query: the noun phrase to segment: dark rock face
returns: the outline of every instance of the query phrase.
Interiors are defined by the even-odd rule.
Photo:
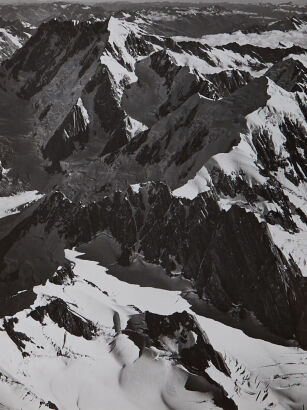
[[[166,316],[159,315],[148,312],[136,316],[129,319],[125,332],[134,340],[134,333],[136,333],[144,339],[142,344],[136,340],[136,343],[142,351],[145,345],[147,347],[153,346],[164,351],[169,349],[167,340],[174,340],[176,345],[175,351],[171,351],[175,358],[191,371],[201,375],[209,365],[209,360],[219,370],[228,376],[230,375],[229,371],[221,355],[214,350],[205,332],[201,330],[194,317],[184,311],[184,312]]]
[[[199,76],[196,71],[194,74],[189,73],[189,69],[186,66],[177,72],[171,84],[167,100],[161,106],[158,113],[163,116],[176,109],[189,98],[194,94],[198,93],[207,98],[215,100],[228,96],[237,89],[244,86],[251,80],[251,75],[247,72],[234,70],[224,71],[214,74],[210,74],[205,76]]]
[[[206,77],[207,81],[200,89],[199,93],[208,98],[216,99],[228,96],[239,88],[247,84],[252,78],[250,74],[246,71],[234,70],[228,71],[222,71],[216,74],[209,75]]]
[[[184,311],[181,313],[175,313],[169,316],[165,316],[154,314],[150,312],[133,316],[128,322],[124,332],[140,349],[140,356],[144,348],[153,346],[158,349],[170,353],[173,360],[181,364],[192,373],[204,377],[208,382],[214,394],[214,399],[215,403],[225,409],[236,409],[237,407],[233,401],[228,398],[223,388],[213,381],[205,372],[208,367],[210,362],[219,370],[229,377],[230,373],[220,353],[216,352],[212,346],[205,332],[201,329],[193,316]],[[189,389],[188,382],[185,388]]]
[[[268,323],[266,318],[270,318],[269,325],[277,334],[281,334],[290,339],[295,332],[295,325],[293,321],[295,314],[296,297],[301,277],[300,273],[288,263],[278,249],[273,245],[265,227],[260,225],[255,216],[234,205],[221,219],[212,237],[199,270],[199,275],[197,279],[197,287],[202,289],[203,293],[214,299],[221,309],[226,308],[232,303],[245,306],[249,310],[255,312],[257,316],[264,324]]]
[[[288,162],[293,166],[294,170],[285,173],[286,177],[295,185],[297,185],[302,181],[306,180],[307,174],[307,168],[305,158],[306,158],[307,150],[305,131],[299,124],[294,124],[290,119],[286,118],[284,122],[281,126],[281,130],[283,134],[286,138],[285,147],[289,153],[289,157]]]
[[[267,71],[266,75],[278,85],[286,90],[290,92],[302,92],[306,91],[306,77],[307,71],[303,64],[300,61],[289,58],[289,59],[279,62]]]
[[[149,36],[145,36],[141,38],[136,36],[132,33],[129,33],[125,41],[125,47],[131,56],[136,57],[148,55],[153,51],[153,49],[152,43],[155,39],[156,38]]]
[[[226,312],[238,305],[254,313],[256,317],[276,334],[288,339],[296,335],[299,308],[302,302],[301,282],[302,278],[298,268],[288,262],[274,245],[264,224],[260,223],[254,215],[234,205],[228,212],[220,210],[213,197],[203,194],[192,201],[179,199],[172,196],[166,185],[160,184],[148,184],[137,194],[130,190],[126,193],[115,193],[113,198],[107,197],[102,201],[80,208],[63,197],[59,194],[55,194],[47,200],[34,212],[31,224],[39,223],[44,227],[45,233],[56,230],[68,248],[82,242],[87,242],[99,232],[108,231],[124,248],[129,249],[127,263],[134,252],[141,252],[147,261],[160,264],[170,273],[177,267],[181,268],[183,276],[191,280],[200,296],[205,296],[220,310]]]
[[[221,46],[216,46],[223,50],[230,50],[234,52],[243,55],[241,56],[247,55],[255,57],[259,60],[259,64],[270,63],[277,63],[281,61],[281,60],[289,55],[294,54],[301,54],[305,52],[304,49],[298,46],[294,46],[287,48],[279,48],[275,49],[272,48],[255,46],[250,44],[242,45],[235,43],[231,43]],[[265,68],[265,65],[262,66]]]
[[[267,27],[271,30],[278,30],[288,32],[286,31],[294,30],[298,27],[302,25],[304,22],[304,16],[303,19],[299,18],[296,16],[291,16],[284,19],[278,21],[274,23],[271,26]]]
[[[137,211],[134,217],[138,232],[138,249],[142,251],[146,259],[154,263],[161,263],[169,272],[175,268],[174,261],[182,268],[183,275],[195,281],[196,289],[210,299],[219,309],[227,311],[235,304],[241,304],[254,313],[265,324],[278,334],[290,339],[295,332],[296,300],[299,291],[301,276],[298,269],[288,263],[273,244],[265,227],[259,223],[255,216],[238,207],[233,207],[227,212],[220,212],[213,199],[201,195],[192,202],[183,202],[170,196],[167,189],[162,185],[151,189],[148,204],[135,203]],[[130,243],[120,238],[120,233],[112,223],[110,229],[115,238],[121,242]],[[136,234],[134,225],[131,232],[133,238]],[[130,209],[125,217],[129,219]],[[136,201],[129,198],[129,203]],[[236,289],[232,284],[237,282]],[[108,216],[106,220],[112,220]]]
[[[161,180],[174,189],[181,186],[197,173],[204,163],[217,153],[227,152],[240,141],[240,133],[245,133],[247,129],[246,116],[266,104],[269,98],[267,91],[269,81],[265,76],[249,82],[245,87],[241,87],[224,99],[213,101],[201,98],[198,94],[194,94],[177,109],[154,124],[149,130],[139,134],[120,150],[104,157],[103,160],[107,168],[115,169],[117,180],[124,184],[123,175],[125,175],[126,185],[130,183],[143,182],[147,180]],[[138,180],[129,177],[133,174],[138,174]],[[143,168],[146,163],[146,172],[144,175]],[[220,117],[223,120],[215,120]]]
[[[87,85],[85,91],[88,93],[94,93],[94,110],[97,117],[97,128],[105,133],[108,137],[102,151],[103,156],[118,149],[128,142],[127,131],[126,132],[125,119],[126,117],[124,112],[120,106],[119,98],[116,93],[116,89],[112,75],[106,66],[102,66],[96,73]]]
[[[81,150],[85,146],[89,138],[89,129],[88,124],[82,113],[80,106],[75,104],[61,126],[51,138],[43,149],[43,154],[44,158],[48,158],[52,163],[52,168],[58,168],[60,161],[66,158],[75,151],[77,145]]]
[[[306,301],[307,293],[307,280],[302,280],[301,283],[303,297],[299,307],[300,311],[298,311],[298,320],[297,331],[298,337],[301,342],[302,346],[306,348],[307,344],[307,310],[306,303],[303,303]]]
[[[62,285],[69,281],[73,280],[74,276],[72,269],[73,268],[69,265],[71,264],[67,264],[63,266],[62,266],[57,269],[55,273],[49,280],[52,283],[58,285]]]
[[[95,48],[92,47],[93,42],[104,38],[106,42],[108,37],[107,28],[107,22],[101,22],[91,23],[85,22],[76,24],[72,21],[59,22],[55,19],[41,25],[34,36],[30,38],[26,45],[15,54],[13,58],[3,64],[2,69],[5,72],[9,72],[12,79],[16,81],[26,75],[28,80],[23,84],[18,92],[21,97],[28,99],[39,91],[52,80],[63,65],[66,62],[77,53],[91,46],[91,50],[95,53]],[[45,50],[49,50],[46,55]]]
[[[28,336],[21,332],[18,332],[14,330],[14,325],[17,321],[17,319],[9,319],[8,320],[4,319],[3,325],[4,329],[10,338],[15,344],[20,351],[22,352],[24,357],[27,356],[27,353],[22,351],[25,349],[25,343],[23,342],[31,342],[31,340]]]
[[[287,232],[297,232],[298,229],[296,224],[293,219],[293,216],[298,215],[304,219],[304,212],[300,209],[295,207],[283,191],[280,183],[269,171],[264,175],[269,176],[266,184],[255,184],[251,187],[245,179],[240,177],[234,178],[226,174],[220,169],[213,167],[210,172],[211,177],[214,183],[214,190],[216,190],[217,195],[224,195],[231,198],[234,198],[239,195],[243,196],[248,204],[252,205],[264,199],[270,203],[276,204],[281,208],[282,212],[278,211],[264,211],[263,218],[269,223],[273,225],[278,224],[284,228]],[[273,171],[276,164],[272,159],[274,156],[270,159]],[[264,161],[269,150],[267,150],[265,155],[261,161]],[[258,142],[262,140],[258,134],[259,139]],[[258,150],[259,145],[255,144]]]
[[[0,279],[1,283],[0,298],[5,300],[19,291],[24,289],[31,290],[34,286],[44,282],[50,275],[54,273],[57,267],[65,263],[63,243],[57,229],[60,228],[60,220],[57,221],[57,227],[53,226],[55,219],[51,214],[53,213],[59,216],[66,205],[63,196],[55,194],[51,196],[51,200],[41,205],[34,205],[27,217],[21,217],[21,219],[5,238],[1,239],[0,252],[1,268]],[[51,218],[50,223],[46,223],[46,218],[48,211]]]
[[[79,337],[83,337],[88,340],[92,339],[96,333],[96,329],[94,325],[89,321],[82,318],[74,313],[67,305],[63,300],[59,299],[55,299],[45,306],[41,306],[36,308],[32,310],[30,314],[32,318],[42,323],[44,322],[44,318],[47,314],[53,322],[57,323],[59,327],[63,327],[67,331],[72,334]]]

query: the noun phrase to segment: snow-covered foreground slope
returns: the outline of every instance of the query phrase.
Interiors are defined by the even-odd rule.
[[[221,408],[213,402],[211,389],[196,388],[191,390],[185,387],[191,374],[165,351],[150,347],[141,351],[121,330],[125,329],[128,319],[140,311],[147,311],[166,316],[178,312],[187,311],[194,315],[185,299],[181,297],[179,292],[142,287],[125,283],[108,274],[105,268],[96,263],[79,258],[80,253],[66,250],[66,256],[73,265],[73,274],[58,280],[47,281],[46,285],[35,287],[36,301],[31,307],[11,318],[7,317],[2,320],[0,335],[2,348],[0,354],[1,371],[0,382],[0,401],[3,408],[18,409],[57,408],[63,410],[107,408],[111,410],[147,408],[154,410],[174,408],[180,410]],[[207,334],[214,348],[222,354],[230,371],[230,378],[211,363],[206,372],[214,381],[220,384],[240,409],[293,409],[293,400],[299,408],[307,404],[306,391],[307,360],[306,353],[300,349],[280,346],[248,337],[238,330],[230,328],[210,319],[195,315],[202,328]],[[40,308],[60,299],[64,308],[57,316],[62,316],[63,322],[51,311],[43,313]],[[59,268],[55,277],[60,278]],[[90,325],[94,329],[92,335]]]

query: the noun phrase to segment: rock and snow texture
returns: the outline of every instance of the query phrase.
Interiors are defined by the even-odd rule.
[[[22,46],[31,36],[35,28],[30,25],[28,25],[23,22],[18,20],[14,21],[9,21],[3,20],[0,15],[0,63],[5,60],[9,58],[13,55],[15,51],[22,47]]]
[[[301,210],[305,216],[307,210],[306,197],[306,180],[305,157],[306,142],[304,140],[307,134],[306,122],[300,101],[306,97],[300,92],[290,92],[279,86],[270,79],[267,88],[268,99],[265,106],[258,109],[246,117],[248,132],[240,135],[240,142],[227,153],[212,156],[205,166],[198,171],[195,177],[174,191],[175,196],[193,199],[202,192],[209,192],[215,189],[216,184],[222,195],[219,200],[220,207],[227,210],[235,204],[255,213],[259,220],[266,220],[265,215],[282,215],[288,211],[278,202],[278,198],[266,198],[262,195],[251,202],[246,195],[246,191],[235,187],[239,184],[245,184],[249,187],[266,186],[271,190],[274,186],[279,186],[289,202],[287,206],[295,210]],[[300,211],[294,212],[290,217],[294,225],[286,227],[272,218],[269,222],[269,228],[275,243],[288,258],[292,258],[306,277],[306,222]],[[297,151],[296,160],[288,147],[293,137],[293,149]],[[229,190],[227,179],[234,189]],[[301,67],[306,73],[306,67]]]
[[[42,4],[35,6],[0,6],[0,57],[3,61],[0,70],[0,305],[0,409],[21,409],[90,410],[95,409],[126,410],[269,409],[292,410],[307,407],[307,298],[306,101],[306,8],[293,5],[177,6],[128,6],[125,11],[66,3]]]
[[[0,218],[4,218],[8,216],[8,215],[12,215],[18,213],[22,207],[29,204],[34,201],[36,201],[43,196],[37,192],[39,191],[28,191],[26,192],[22,192],[11,196],[5,197],[0,197]]]
[[[45,285],[33,288],[37,299],[27,310],[1,320],[1,376],[0,380],[1,404],[6,408],[36,409],[39,405],[43,408],[56,408],[65,410],[106,408],[113,409],[142,409],[145,402],[148,409],[192,409],[237,408],[264,409],[270,407],[281,409],[291,409],[293,400],[306,405],[306,355],[301,349],[280,346],[248,337],[239,331],[200,316],[196,319],[187,302],[175,291],[167,291],[130,285],[107,274],[106,269],[96,263],[79,258],[80,252],[66,251],[67,259],[73,263],[74,269],[60,267],[56,273]],[[154,338],[152,342],[141,341],[142,323],[137,320],[141,312],[147,312],[148,337]],[[197,354],[194,361],[199,370],[191,366],[194,349]],[[136,323],[126,327],[130,317]]]

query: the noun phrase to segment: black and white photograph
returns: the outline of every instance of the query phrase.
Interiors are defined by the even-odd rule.
[[[0,410],[307,410],[307,0],[218,0],[123,0],[0,0]]]

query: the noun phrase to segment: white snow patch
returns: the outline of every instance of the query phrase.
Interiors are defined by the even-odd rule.
[[[84,106],[81,98],[79,98],[77,102],[77,106],[80,108],[81,112],[81,113],[86,124],[89,124],[90,122],[88,113],[85,107]]]
[[[0,33],[4,34],[17,48],[21,48],[22,46],[22,45],[19,40],[18,37],[15,36],[10,33],[9,30],[3,29],[5,28],[0,28]]]
[[[140,184],[134,184],[132,185],[131,186],[131,187],[133,191],[133,192],[138,193],[139,193],[141,186]]]
[[[76,264],[75,266],[74,272],[78,275],[86,278],[94,283],[100,283],[104,290],[114,297],[119,304],[124,305],[135,305],[143,311],[148,310],[154,313],[161,314],[171,314],[177,311],[183,311],[189,307],[188,302],[181,298],[179,291],[172,291],[146,287],[143,288],[137,285],[129,284],[123,282],[112,276],[106,273],[106,269],[98,264],[99,263],[83,260],[78,258],[82,253],[70,250],[66,250],[65,254],[67,259]]]
[[[303,276],[307,277],[307,232],[306,227],[299,232],[295,233],[290,233],[286,231],[278,225],[272,225],[268,224],[268,227],[271,234],[274,242],[288,259],[291,256],[302,272]],[[306,214],[307,208],[305,207],[304,211]]]
[[[139,121],[127,115],[126,119],[127,129],[130,139],[132,139],[138,134],[141,132],[145,131],[149,128],[146,125]]]
[[[197,197],[202,192],[210,191],[211,182],[211,178],[206,167],[202,167],[200,171],[197,172],[196,176],[192,179],[190,179],[187,183],[173,191],[173,195],[176,197],[186,198],[191,200]]]
[[[18,194],[6,197],[0,197],[0,218],[3,218],[9,215],[18,214],[20,210],[16,209],[22,205],[35,201],[36,201],[43,197],[43,195],[39,194],[38,191],[34,190],[36,191],[29,191],[18,193]]]
[[[235,42],[241,45],[250,44],[256,46],[274,48],[280,48],[280,42],[287,47],[291,47],[294,45],[305,47],[306,45],[307,23],[304,23],[295,30],[285,32],[277,30],[268,31],[261,33],[249,33],[245,34],[240,31],[237,31],[231,34],[225,33],[203,36],[200,42],[212,46],[223,45]]]

